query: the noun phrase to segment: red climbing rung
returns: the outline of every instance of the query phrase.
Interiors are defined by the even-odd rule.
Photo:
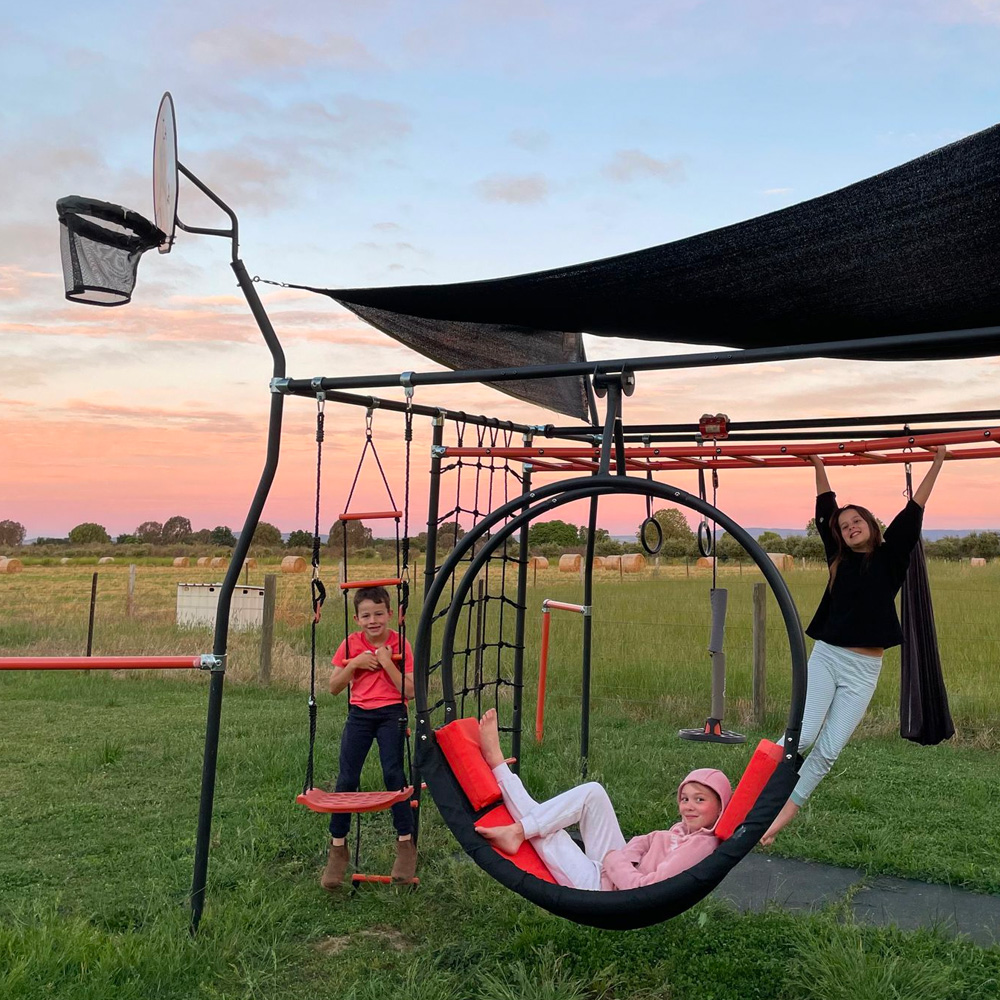
[[[382,811],[396,804],[410,799],[413,794],[413,786],[408,786],[398,791],[350,792],[327,792],[314,788],[298,795],[296,801],[307,806],[311,811],[323,813],[360,813]]]
[[[344,582],[340,584],[340,589],[343,590],[366,588],[399,586],[402,582],[402,578],[389,578],[355,582]]]
[[[0,657],[0,670],[98,670],[153,669],[189,669],[202,667],[202,656],[64,656],[60,657]]]
[[[356,885],[366,883],[381,884],[411,885],[415,886],[419,885],[419,877],[413,877],[412,879],[394,880],[388,875],[373,875],[357,873],[351,875],[351,882]]]
[[[397,510],[385,511],[361,513],[343,513],[339,515],[339,520],[343,522],[345,521],[379,519],[398,519],[402,518],[402,512]]]

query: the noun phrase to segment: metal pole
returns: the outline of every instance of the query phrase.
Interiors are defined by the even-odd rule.
[[[212,671],[209,691],[198,822],[190,903],[191,909],[190,932],[195,935],[199,925],[205,901],[220,729],[231,599],[268,495],[278,465],[284,397],[272,390],[269,417],[265,464],[222,585],[220,589],[214,636],[213,652],[220,666]],[[234,235],[232,268],[272,356],[272,378],[284,377],[285,358],[279,341],[243,263],[236,255],[236,241]]]
[[[511,725],[512,731],[512,755],[515,759],[514,770],[518,773],[521,754],[523,679],[529,545],[528,540],[530,525],[526,523],[520,530],[518,544],[518,568],[513,665],[513,699]],[[531,463],[524,463],[521,476],[522,494],[529,494],[531,487]],[[526,434],[523,441],[526,446],[531,444],[531,434]]]
[[[589,731],[591,696],[592,617],[585,613],[583,623],[581,714],[581,780],[586,780],[588,771],[589,743]],[[598,497],[591,497],[588,525],[588,533],[585,558],[586,562],[584,576],[584,594],[583,605],[589,608],[593,606],[593,566],[598,507]]]

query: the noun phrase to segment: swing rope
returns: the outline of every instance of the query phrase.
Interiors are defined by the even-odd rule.
[[[324,427],[325,393],[318,393],[317,398],[317,413],[316,434],[317,452],[314,527],[312,553],[311,601],[312,605],[310,667],[310,690],[308,704],[309,732],[309,746],[303,794],[314,788],[314,759],[317,728],[316,669],[317,631],[326,595],[325,587],[320,577],[320,525],[322,449],[325,434]]]

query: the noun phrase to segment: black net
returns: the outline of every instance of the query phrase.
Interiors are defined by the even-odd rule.
[[[142,216],[118,206],[92,199],[71,196],[58,200],[57,207],[61,228],[61,252],[67,300],[111,307],[129,302],[134,288],[139,260],[144,252],[160,245],[166,235]]]

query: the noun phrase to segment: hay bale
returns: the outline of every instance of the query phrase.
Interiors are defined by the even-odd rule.
[[[107,556],[98,558],[98,564],[101,565],[114,563],[115,561],[114,557]]]
[[[982,557],[970,557],[970,565],[973,567],[984,567],[986,564],[986,559]]]
[[[697,568],[712,569],[716,558],[703,556],[698,558],[696,565]]]
[[[59,559],[60,565],[69,565],[71,561],[69,557],[63,557]]]
[[[646,567],[647,562],[645,556],[640,553],[635,553],[620,556],[622,570],[626,573],[635,573],[643,571]]]
[[[622,556],[618,555],[603,556],[603,569],[616,572],[622,572]]]
[[[599,556],[595,556],[592,563],[593,569],[601,569],[605,568],[605,564],[604,557]]]
[[[528,567],[529,570],[544,570],[549,568],[549,561],[547,558],[539,556],[533,556],[529,558]]]
[[[282,573],[298,573],[305,572],[307,567],[307,562],[302,556],[285,556],[282,560],[280,569]]]
[[[23,571],[23,564],[20,559],[4,557],[0,557],[0,574],[11,574]]]
[[[245,569],[258,569],[258,562],[256,558],[252,557],[248,557],[244,562],[243,567]]]
[[[795,568],[793,556],[787,553],[769,553],[767,555],[771,561],[780,571],[784,572],[792,570]]]
[[[579,573],[582,561],[581,554],[564,554],[560,556],[558,567],[560,573]]]
[[[217,569],[226,568],[228,565],[228,560],[223,557],[212,557],[209,563],[209,568]]]
[[[197,566],[205,568],[209,567],[211,561],[211,557],[204,556],[206,557],[199,557],[197,560]]]
[[[180,557],[174,557],[172,565],[177,568],[183,568],[191,566],[189,557],[184,556]]]

